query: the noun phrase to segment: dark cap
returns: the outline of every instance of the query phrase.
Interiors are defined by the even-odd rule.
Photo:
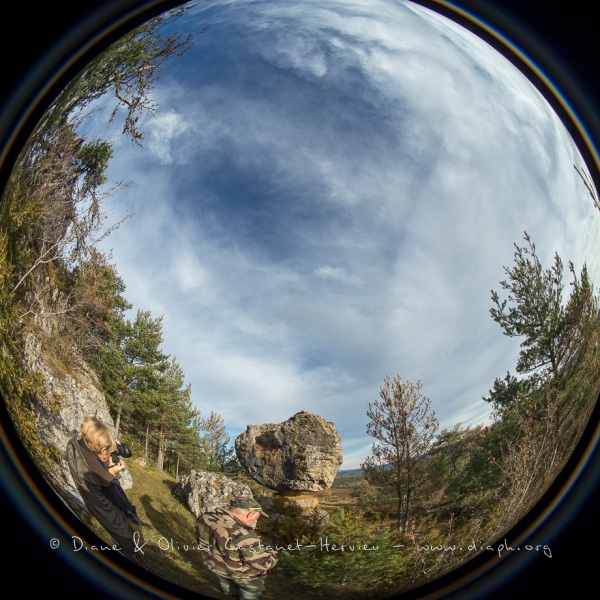
[[[230,502],[230,507],[234,507],[240,509],[258,512],[267,517],[269,516],[264,511],[260,504],[252,498],[246,497],[235,497]]]

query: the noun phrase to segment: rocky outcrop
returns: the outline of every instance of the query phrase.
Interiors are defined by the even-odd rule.
[[[193,514],[197,518],[205,512],[212,512],[217,508],[228,508],[231,497],[240,496],[253,497],[252,491],[246,484],[235,481],[222,474],[203,471],[192,471],[189,476],[183,476],[176,486],[175,491],[177,495],[184,499]]]
[[[67,442],[71,438],[79,435],[79,428],[83,420],[88,416],[97,416],[114,431],[114,422],[109,413],[105,398],[95,375],[85,362],[69,365],[69,369],[52,366],[52,361],[44,357],[43,343],[40,338],[32,334],[27,335],[25,347],[25,368],[41,377],[45,391],[43,396],[34,399],[38,435],[42,443],[57,450],[59,456],[63,457]],[[64,457],[52,474],[58,492],[68,505],[80,515],[86,515],[87,511],[75,486]],[[120,473],[121,484],[125,490],[132,487],[131,473],[126,469]]]
[[[342,452],[341,439],[335,428],[334,424],[317,415],[302,410],[283,423],[275,424],[249,425],[246,431],[238,436],[235,441],[235,449],[239,461],[256,481],[268,488],[278,491],[294,490],[299,491],[319,491],[330,487],[342,462]]]

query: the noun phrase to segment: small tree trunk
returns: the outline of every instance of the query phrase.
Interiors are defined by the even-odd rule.
[[[148,421],[147,423],[145,436],[144,449],[144,460],[145,464],[148,464],[149,450],[149,433],[150,425]]]
[[[119,439],[119,433],[121,417],[122,407],[122,401],[118,406],[116,419],[115,424],[115,439]]]
[[[410,482],[407,486],[405,497],[404,518],[403,529],[406,533],[406,531],[408,527],[409,513],[410,497],[411,492],[410,487]]]
[[[164,428],[161,428],[158,438],[157,463],[157,471],[162,472],[164,468],[165,436]]]

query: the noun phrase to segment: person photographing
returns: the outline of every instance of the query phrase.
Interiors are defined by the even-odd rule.
[[[72,477],[84,503],[89,511],[115,540],[125,555],[132,560],[139,562],[135,554],[134,533],[129,521],[140,525],[144,525],[137,515],[135,507],[129,500],[119,480],[119,474],[126,466],[119,454],[132,455],[127,447],[117,443],[108,427],[98,417],[88,417],[80,424],[80,438],[74,437],[68,441],[65,455]]]

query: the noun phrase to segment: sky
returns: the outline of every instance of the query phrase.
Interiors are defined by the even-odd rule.
[[[215,1],[196,3],[173,27],[183,35],[209,27],[184,57],[174,58],[152,92],[159,109],[139,123],[146,137],[141,149],[122,137],[117,123],[106,129],[107,111],[98,110],[86,125],[89,134],[110,138],[116,151],[108,172],[110,180],[132,182],[107,201],[113,220],[132,214],[104,243],[126,285],[125,297],[133,306],[163,317],[164,351],[177,358],[191,387],[193,404],[206,416],[213,410],[224,418],[232,440],[250,424],[278,423],[305,409],[334,423],[342,439],[343,469],[359,468],[375,441],[366,434],[368,404],[377,401],[385,375],[421,383],[442,428],[490,423],[490,405],[483,401],[495,379],[515,370],[520,340],[507,338],[490,316],[492,288],[497,291],[525,231],[531,235],[543,264],[549,267],[555,252],[578,269],[586,262],[596,286],[600,278],[600,262],[596,244],[600,231],[600,214],[574,168],[584,164],[568,133],[545,100],[518,70],[477,37],[442,17],[411,2],[384,0]]]

